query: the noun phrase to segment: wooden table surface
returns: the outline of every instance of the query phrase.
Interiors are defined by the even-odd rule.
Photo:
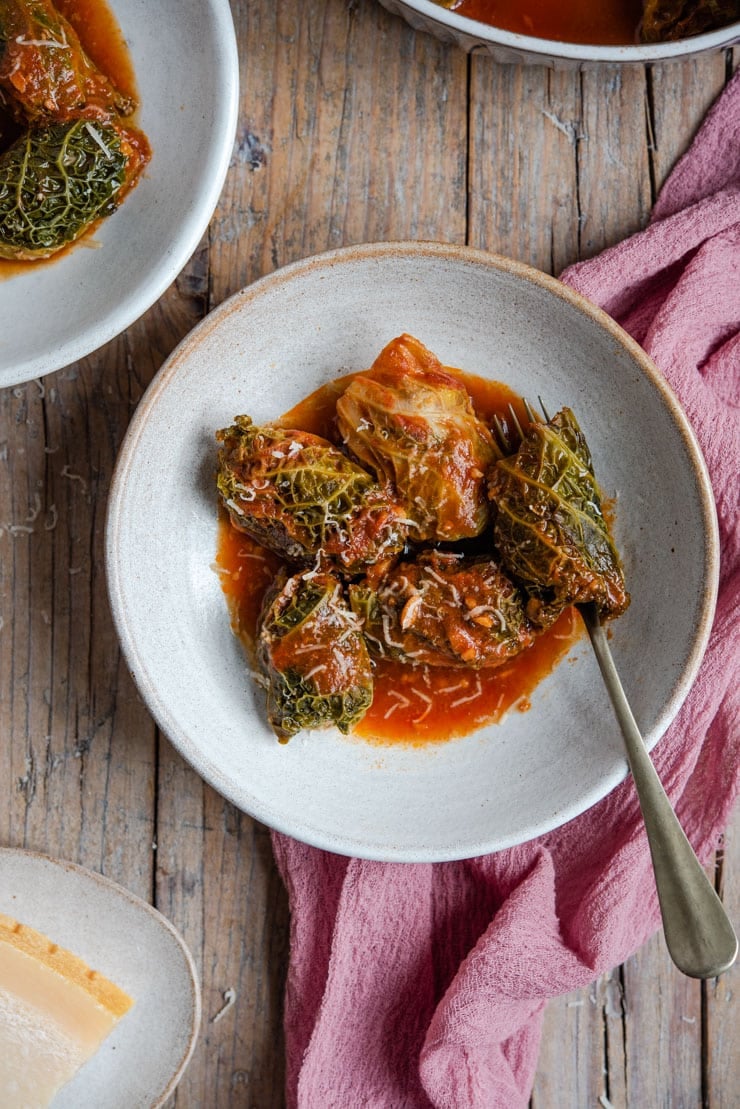
[[[195,255],[162,299],[123,335],[87,358],[44,379],[0,392],[0,844],[37,849],[98,870],[155,904],[185,936],[202,974],[204,1013],[199,1045],[171,1104],[185,1107],[271,1109],[283,1105],[282,993],[288,949],[287,900],[272,860],[268,831],[215,794],[180,758],[145,710],[122,661],[107,602],[103,552],[106,499],[118,448],[141,394],[173,347],[210,309],[254,279],[298,258],[344,244],[405,238],[470,243],[557,273],[574,260],[589,257],[644,225],[657,191],[739,59],[730,52],[691,62],[579,73],[502,66],[419,35],[372,0],[232,0],[241,60],[240,119],[231,167],[218,207]],[[658,935],[623,966],[548,1007],[533,1107],[630,1106],[634,1109],[738,1106],[738,971],[701,984],[675,972]],[[715,875],[735,921],[739,921],[740,835],[729,833]],[[222,1020],[213,1021],[229,989],[237,998]]]

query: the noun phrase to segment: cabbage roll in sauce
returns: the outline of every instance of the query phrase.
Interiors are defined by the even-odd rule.
[[[64,124],[55,124],[25,132],[0,157],[0,258],[27,260],[48,257],[83,234],[92,223],[114,211],[137,179],[148,158],[148,147],[139,132],[112,121],[101,123],[78,119]]]
[[[438,359],[417,340],[406,333],[384,347],[368,374],[356,375],[336,404],[339,434],[352,455],[375,473],[379,481],[392,484],[410,523],[410,536],[414,541],[463,539],[481,534],[490,519],[485,489],[488,471],[498,455],[490,431],[476,415],[470,396],[462,383],[445,371]]]
[[[60,123],[72,119],[109,120],[113,115],[129,115],[135,106],[131,99],[121,94],[87,56],[73,27],[54,7],[50,0],[0,0],[0,85],[16,116],[31,124]]]
[[[373,688],[371,665],[359,621],[346,603],[339,580],[329,572],[309,571],[292,577],[279,579],[273,592],[266,600],[258,637],[258,662],[268,682],[268,718],[279,739],[284,742],[303,729],[314,729],[334,725],[345,735],[362,718],[372,702]]]
[[[621,564],[602,511],[600,496],[587,443],[571,410],[565,407],[546,423],[531,422],[516,454],[496,463],[490,482],[490,494],[495,507],[494,542],[504,567],[529,593],[528,615],[537,622],[550,623],[565,605],[594,602],[602,618],[620,616],[629,605]]]
[[[498,666],[520,652],[533,641],[535,630],[525,614],[525,600],[519,590],[490,558],[480,557],[470,558],[456,553],[425,551],[413,561],[404,561],[388,573],[375,588],[366,582],[350,585],[350,604],[360,618],[371,655],[421,665],[475,669]]]
[[[327,440],[306,431],[285,429],[276,425],[255,426],[248,416],[237,416],[234,425],[216,434],[223,445],[219,455],[218,488],[233,525],[270,549],[299,564],[309,565],[319,558],[328,559],[342,571],[353,574],[400,551],[405,544],[406,527],[400,507],[393,502],[392,494]]]

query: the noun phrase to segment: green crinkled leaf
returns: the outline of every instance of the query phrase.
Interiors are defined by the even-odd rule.
[[[489,490],[496,508],[494,542],[506,569],[542,604],[529,609],[544,619],[567,604],[594,601],[602,616],[618,616],[629,604],[619,558],[602,511],[601,500],[587,443],[572,412],[565,408],[546,424],[532,422],[516,454],[496,463]]]
[[[327,441],[309,433],[272,426],[254,426],[248,416],[238,416],[234,425],[217,434],[224,445],[220,453],[217,487],[234,525],[252,535],[258,541],[295,562],[309,564],[321,553],[351,572],[401,549],[406,536],[399,509],[368,473]]]
[[[303,729],[310,730],[334,725],[345,735],[362,718],[372,702],[373,684],[369,658],[359,623],[347,605],[338,579],[331,574],[311,572],[286,579],[280,578],[266,604],[259,631],[258,660],[268,680],[268,718],[278,737],[284,741]]]
[[[27,259],[48,256],[78,238],[91,223],[113,211],[117,205],[117,196],[126,178],[127,157],[122,151],[120,133],[114,125],[78,120],[30,131],[19,138],[0,158],[0,258]]]

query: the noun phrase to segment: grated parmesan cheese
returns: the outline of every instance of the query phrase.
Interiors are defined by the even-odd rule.
[[[68,45],[65,38],[64,42],[59,42],[53,39],[30,39],[26,38],[22,35],[18,35],[15,40],[16,44],[24,46],[32,46],[53,49],[67,49]]]
[[[313,678],[316,674],[323,673],[327,671],[327,665],[324,663],[318,665],[314,667],[303,676],[305,680]]]
[[[478,698],[483,693],[479,676],[476,676],[476,688],[474,692],[468,696],[462,697],[457,699],[451,703],[450,707],[455,708],[472,701]]]
[[[437,691],[440,693],[451,693],[467,687],[467,680],[463,679],[462,681],[456,684],[451,686],[442,687]]]
[[[85,493],[87,492],[87,484],[82,476],[71,471],[69,465],[66,463],[60,472],[62,476],[67,478],[71,481],[80,483]]]

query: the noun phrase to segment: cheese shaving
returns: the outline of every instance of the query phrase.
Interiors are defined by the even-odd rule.
[[[67,43],[54,40],[38,39],[30,39],[26,38],[22,35],[18,35],[15,40],[16,44],[24,46],[32,46],[53,49],[67,49]]]
[[[71,471],[68,464],[65,465],[60,472],[62,476],[67,478],[71,481],[80,483],[84,492],[87,492],[87,484],[82,476]]]
[[[425,694],[421,693],[418,689],[412,688],[412,692],[424,702],[425,702],[427,706],[420,716],[413,719],[412,724],[420,724],[429,714],[432,711],[433,703],[431,698]]]
[[[478,698],[482,692],[480,678],[476,675],[476,688],[474,692],[468,696],[462,697],[457,699],[451,703],[450,707],[455,708],[472,701]]]
[[[109,160],[111,160],[113,156],[111,150],[106,145],[98,131],[88,122],[85,122],[84,126],[93,139]]]
[[[26,520],[28,523],[32,523],[38,516],[41,510],[41,499],[39,494],[37,491],[34,495],[34,504],[33,508],[29,510]]]
[[[228,988],[223,992],[224,1003],[220,1010],[211,1018],[211,1023],[218,1023],[235,1003],[237,995],[235,990],[232,988]]]
[[[311,679],[313,677],[317,674],[327,672],[327,666],[324,662],[324,664],[320,664],[314,667],[303,676],[305,680]]]
[[[454,685],[450,686],[441,687],[438,691],[440,693],[451,693],[467,687],[467,682],[464,678],[462,681]]]

